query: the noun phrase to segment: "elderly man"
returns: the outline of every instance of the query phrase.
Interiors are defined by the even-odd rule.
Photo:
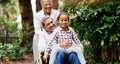
[[[41,0],[42,10],[41,10],[34,15],[34,26],[35,32],[33,40],[33,50],[34,60],[35,62],[38,58],[39,53],[42,52],[43,52],[45,45],[41,43],[45,42],[41,39],[44,38],[41,36],[45,33],[42,31],[42,23],[41,22],[43,17],[46,16],[51,16],[49,17],[53,18],[53,19],[55,23],[59,14],[59,11],[52,9],[52,0]]]
[[[66,64],[66,63],[63,62],[67,62],[67,64],[69,63],[71,63],[71,64],[80,64],[79,60],[77,56],[75,53],[70,53],[70,54],[67,54],[61,51],[57,54],[56,59],[54,64]],[[44,43],[47,43],[49,40],[50,35],[53,35],[51,34],[55,28],[55,25],[52,18],[48,16],[45,16],[45,17],[44,16],[42,21],[42,25],[43,25],[43,32],[44,32],[43,37],[44,39],[41,40],[44,40]],[[67,47],[69,44],[67,42],[61,42],[61,44],[60,45],[61,47]],[[48,62],[48,60],[45,60],[46,62]],[[56,46],[58,46],[57,44]],[[46,46],[47,46],[47,45]],[[44,59],[43,59],[44,60]]]

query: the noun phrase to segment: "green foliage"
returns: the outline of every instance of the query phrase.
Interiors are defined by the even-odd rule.
[[[9,22],[6,20],[2,18],[0,18],[0,23],[1,21],[0,25],[2,25],[2,27],[7,31],[11,31],[9,32],[16,31],[18,30],[18,22],[12,21],[14,22]]]
[[[5,5],[11,2],[10,0],[0,0],[0,4]]]
[[[15,34],[16,34],[17,31],[17,35],[15,35],[15,36],[19,37],[18,36],[20,37],[25,34],[20,34],[22,33],[21,30],[18,29],[18,23],[16,22],[17,18],[20,13],[19,8],[18,0],[0,0],[0,4],[1,8],[0,13],[0,29],[2,25],[2,29],[3,29],[7,32],[9,32],[13,34],[15,31]],[[32,54],[32,43],[28,43],[28,47],[27,45],[24,47],[21,46],[21,43],[24,41],[19,38],[17,39],[16,39],[11,43],[6,42],[8,43],[6,43],[2,42],[4,43],[0,42],[0,59],[1,59],[5,60],[2,58],[8,57],[12,60],[16,60],[23,59],[23,55],[26,54]],[[27,35],[28,37],[28,33],[26,32],[25,36]],[[28,29],[31,27],[27,27]],[[8,33],[7,38],[9,35]]]
[[[28,43],[26,49],[25,53],[28,54],[33,54],[33,52],[32,43]]]
[[[13,44],[4,44],[0,43],[1,44],[0,47],[0,57],[1,59],[5,57],[8,57],[12,60],[16,60],[23,59],[23,55],[26,50],[26,48],[20,46],[20,45],[22,41],[21,39],[15,39],[17,40],[13,41]]]
[[[33,53],[32,48],[32,43],[29,43],[26,47],[22,47],[21,45],[22,41],[20,38],[15,39],[12,43],[4,43],[4,45],[1,41],[0,44],[0,59],[5,60],[4,58],[7,57],[11,60],[14,60],[12,61],[16,60],[20,60],[24,59],[24,55],[28,54],[26,55],[28,55]]]
[[[97,6],[93,8],[91,8],[87,6],[81,6],[81,4],[79,4],[74,8],[67,7],[67,5],[61,10],[67,12],[70,14],[71,20],[70,26],[72,26],[76,32],[77,32],[78,36],[83,44],[85,48],[85,56],[87,60],[92,62],[95,63],[99,62],[106,63],[110,62],[115,63],[113,62],[119,61],[120,53],[120,27],[119,29],[120,25],[120,1],[110,2],[100,6]],[[87,43],[90,42],[89,44]]]
[[[12,16],[11,19],[14,19],[12,18],[17,17],[20,11],[19,12],[19,7],[18,0],[0,0],[1,10],[0,12],[4,13],[2,14],[2,18],[3,16],[4,18],[6,13],[8,16]]]
[[[0,6],[1,9],[0,14],[0,28],[1,28],[7,32],[13,32],[11,33],[18,32],[18,22],[16,22],[17,18],[19,14],[19,9],[18,0],[0,0],[1,5],[0,3],[1,8]],[[7,36],[9,36],[8,33]]]

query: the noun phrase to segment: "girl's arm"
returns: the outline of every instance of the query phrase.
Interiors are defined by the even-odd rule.
[[[83,49],[84,51],[83,46],[80,42],[80,41],[77,36],[74,30],[71,28],[72,32],[73,32],[72,37],[72,38],[75,43],[76,44],[80,47],[83,52]]]

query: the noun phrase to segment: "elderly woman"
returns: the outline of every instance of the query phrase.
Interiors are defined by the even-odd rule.
[[[43,48],[47,45],[44,43],[43,44],[44,40],[41,39],[43,38],[42,35],[44,34],[42,30],[42,23],[41,22],[43,17],[46,16],[46,15],[51,17],[51,19],[52,17],[55,23],[56,21],[56,20],[59,14],[59,11],[52,9],[52,0],[41,0],[42,10],[41,10],[34,15],[34,26],[35,32],[33,40],[33,50],[34,60],[35,62],[38,58],[39,53],[44,51],[45,48]]]

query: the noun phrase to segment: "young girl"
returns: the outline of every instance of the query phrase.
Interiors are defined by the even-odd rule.
[[[58,17],[58,26],[53,33],[52,37],[51,38],[49,43],[48,44],[47,48],[45,50],[45,55],[43,56],[47,55],[50,50],[53,50],[51,52],[49,64],[54,64],[54,61],[58,52],[61,51],[62,51],[68,54],[72,52],[75,52],[77,55],[81,64],[85,64],[86,63],[82,52],[83,51],[83,47],[76,35],[74,31],[71,27],[68,26],[69,22],[69,18],[68,14],[64,13],[60,13],[60,15]],[[63,43],[63,41],[69,43],[69,44],[70,45],[65,48],[64,48],[59,45],[62,41]],[[44,58],[46,57],[42,57]]]

